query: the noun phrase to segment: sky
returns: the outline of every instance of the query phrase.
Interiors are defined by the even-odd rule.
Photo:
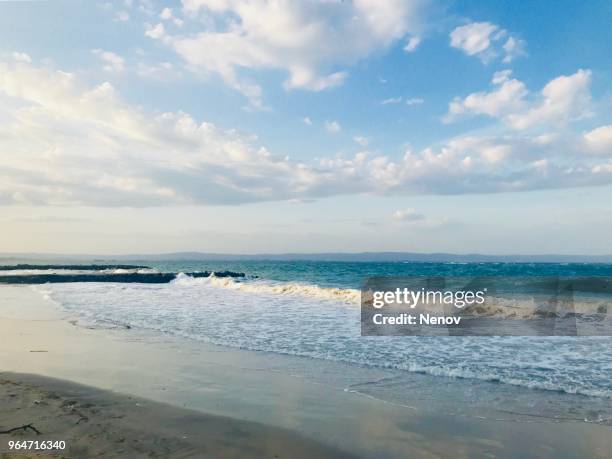
[[[611,1],[543,1],[520,4],[512,1],[342,0],[218,0],[0,1],[0,252],[128,254],[191,251],[240,253],[404,251],[505,254],[612,254],[612,31]]]

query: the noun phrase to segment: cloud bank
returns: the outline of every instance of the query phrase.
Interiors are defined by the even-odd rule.
[[[195,204],[237,204],[270,200],[313,199],[341,194],[369,193],[390,194],[441,194],[486,193],[562,187],[612,184],[612,152],[609,126],[600,126],[578,135],[461,136],[420,151],[407,151],[397,159],[363,150],[350,158],[337,157],[301,162],[269,151],[253,136],[198,120],[184,112],[146,112],[125,102],[109,82],[89,87],[72,74],[46,66],[37,66],[24,59],[14,59],[0,64],[0,204],[124,206],[149,206]],[[571,119],[575,117],[576,98],[582,101],[586,93],[581,89],[590,76],[586,70],[552,80],[533,101],[524,101],[508,109],[497,108],[498,96],[481,95],[468,105],[462,100],[462,110],[500,117],[519,130],[523,124],[518,120]],[[497,87],[511,81],[507,75],[497,75]],[[524,85],[515,84],[509,91],[525,91]]]

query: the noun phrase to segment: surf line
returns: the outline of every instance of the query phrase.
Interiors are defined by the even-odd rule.
[[[461,321],[462,317],[452,316],[437,316],[429,314],[415,314],[403,313],[396,315],[386,315],[379,313],[373,315],[372,320],[375,325],[459,325]]]

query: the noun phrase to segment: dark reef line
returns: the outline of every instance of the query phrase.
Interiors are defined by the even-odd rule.
[[[53,269],[58,270],[78,270],[97,271],[109,269],[148,269],[148,266],[120,264],[115,265],[83,264],[84,265],[76,264],[67,265],[57,264],[17,264],[15,265],[0,265],[0,271],[23,270],[49,270]]]
[[[140,283],[146,283],[157,284],[168,283],[177,278],[178,274],[174,273],[124,273],[120,274],[48,274],[30,275],[0,276],[0,283],[5,284],[34,284],[57,283],[92,282]],[[228,271],[214,272],[215,277],[224,277],[241,278],[246,277],[244,273]],[[184,273],[188,276],[194,278],[208,277],[214,273],[207,271],[200,272]]]

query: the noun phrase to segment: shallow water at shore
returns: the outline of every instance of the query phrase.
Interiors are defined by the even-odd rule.
[[[441,377],[487,381],[500,385],[516,386],[604,398],[603,407],[584,414],[583,419],[598,422],[612,419],[612,337],[399,337],[361,337],[359,305],[354,300],[355,291],[304,285],[298,289],[295,284],[256,279],[244,281],[227,278],[194,278],[180,274],[175,281],[161,285],[98,283],[85,284],[73,283],[45,285],[37,288],[42,294],[57,302],[61,309],[77,317],[84,325],[103,328],[127,326],[161,332],[197,341],[237,348],[339,362],[358,367],[366,366]],[[511,391],[507,388],[491,387],[492,391]],[[564,416],[564,407],[560,405],[557,415]]]
[[[504,385],[460,380],[374,368],[354,367],[343,363],[226,348],[164,334],[135,329],[88,329],[67,322],[78,318],[63,311],[28,287],[1,287],[2,301],[1,333],[9,339],[0,349],[0,356],[6,369],[46,374],[207,412],[289,428],[326,444],[356,453],[363,457],[500,457],[606,457],[612,449],[610,427],[580,420],[589,398],[508,386],[509,392],[499,391]],[[527,407],[542,409],[557,407],[561,399],[574,400],[574,416],[558,416],[553,412],[545,413],[543,419],[523,410]]]

